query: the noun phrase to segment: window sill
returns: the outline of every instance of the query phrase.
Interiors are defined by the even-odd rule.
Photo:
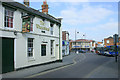
[[[4,29],[9,30],[14,30],[14,28],[4,27]]]
[[[54,56],[51,57],[52,59],[56,57]]]
[[[28,62],[35,61],[35,58],[33,57],[28,57]]]

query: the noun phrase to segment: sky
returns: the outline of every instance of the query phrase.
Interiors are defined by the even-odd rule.
[[[59,18],[57,17],[63,18],[62,23],[62,30],[64,31],[68,31],[70,34],[70,39],[74,40],[75,38],[75,31],[76,29],[76,32],[80,32],[76,34],[77,35],[77,39],[81,39],[85,38],[86,39],[98,41],[102,41],[103,39],[113,35],[117,33],[118,33],[118,4],[117,0],[107,0],[97,1],[97,2],[93,0],[92,1],[86,0],[67,0],[66,1],[64,0],[47,0],[49,7],[49,12],[47,12],[53,16]],[[37,9],[41,9],[42,1],[44,0],[35,0],[34,2],[30,0],[31,1],[30,6],[31,7]],[[18,1],[20,2],[20,0]],[[22,1],[24,0],[21,0]],[[83,36],[84,35],[86,36]]]

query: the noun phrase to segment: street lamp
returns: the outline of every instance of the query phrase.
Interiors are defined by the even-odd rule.
[[[86,42],[85,41],[85,52],[86,50],[86,43],[87,43],[86,38],[86,34],[83,34],[83,36]]]
[[[78,33],[80,32],[76,32],[76,28],[75,31],[75,54],[77,52],[76,49],[77,51],[76,44],[76,33]]]

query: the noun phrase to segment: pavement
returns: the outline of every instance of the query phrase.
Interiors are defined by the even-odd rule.
[[[34,67],[30,67],[30,68],[23,69],[16,71],[11,72],[3,74],[2,73],[2,78],[26,78],[28,76],[39,73],[51,70],[57,68],[72,64],[74,63],[73,58],[74,57],[76,56],[72,54],[64,57],[63,58],[63,62],[58,62],[47,64]],[[1,75],[0,77],[1,79]]]

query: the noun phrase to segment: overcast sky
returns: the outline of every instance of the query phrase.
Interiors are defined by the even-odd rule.
[[[94,0],[91,1],[87,0],[54,0],[46,0],[48,1],[49,9],[49,14],[50,14],[56,17],[61,17],[63,18],[62,25],[62,30],[65,30],[69,32],[70,34],[70,39],[74,40],[75,38],[75,28],[78,33],[79,31],[79,34],[77,34],[77,39],[85,38],[88,39],[92,40],[101,41],[105,38],[106,38],[116,33],[118,33],[118,0],[102,0],[98,2],[97,2]],[[30,6],[36,9],[41,9],[42,1],[44,0],[33,0],[36,2],[32,2],[32,0],[29,1],[31,1]],[[83,37],[84,34],[86,34],[86,37]],[[20,2],[20,0],[18,1]],[[22,1],[24,0],[21,0]]]

